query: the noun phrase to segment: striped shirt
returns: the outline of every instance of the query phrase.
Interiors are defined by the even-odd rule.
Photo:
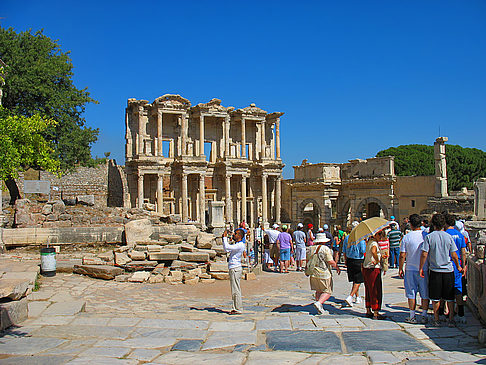
[[[393,229],[388,233],[389,243],[390,247],[399,247],[401,238],[402,238],[402,234],[401,231],[397,229]]]

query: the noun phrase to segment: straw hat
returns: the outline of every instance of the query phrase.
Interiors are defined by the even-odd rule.
[[[326,243],[330,241],[330,240],[326,235],[325,233],[317,233],[314,242],[315,244],[320,243]]]

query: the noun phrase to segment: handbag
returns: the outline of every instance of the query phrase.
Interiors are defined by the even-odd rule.
[[[319,251],[321,247],[320,244],[315,251],[311,256],[309,259],[306,264],[305,270],[304,272],[306,276],[310,276],[314,270],[319,260],[317,254]]]

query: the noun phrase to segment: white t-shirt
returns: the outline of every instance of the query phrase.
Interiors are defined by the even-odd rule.
[[[227,237],[223,237],[223,246],[225,250],[229,253],[228,262],[228,268],[231,269],[241,267],[241,259],[242,255],[245,250],[245,244],[243,241],[237,242],[233,244],[229,244],[228,239]]]
[[[268,236],[269,238],[269,242],[272,244],[276,243],[278,235],[280,234],[280,231],[272,229],[269,229],[265,230],[265,232]]]
[[[406,260],[406,269],[418,271],[420,268],[420,259],[424,240],[422,230],[415,230],[406,234],[403,238],[401,242],[400,248],[400,252],[404,252],[407,253]]]

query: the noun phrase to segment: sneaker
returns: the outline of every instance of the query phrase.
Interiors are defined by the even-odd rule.
[[[432,326],[436,327],[440,327],[441,325],[441,324],[439,320],[435,320],[435,319],[431,322]]]
[[[405,320],[406,323],[413,324],[417,324],[418,322],[415,317],[407,317]]]
[[[346,303],[350,306],[348,307],[353,307],[353,300],[351,299],[354,299],[350,296],[349,296],[345,299]]]
[[[361,304],[362,302],[362,298],[360,296],[356,296],[354,302],[357,304]]]
[[[325,309],[324,311],[322,304],[319,302],[317,301],[313,303],[313,304],[317,310],[319,314],[323,314],[325,313]]]
[[[450,327],[455,327],[456,325],[456,323],[454,319],[453,319],[451,321],[450,319],[447,323],[449,328]]]

